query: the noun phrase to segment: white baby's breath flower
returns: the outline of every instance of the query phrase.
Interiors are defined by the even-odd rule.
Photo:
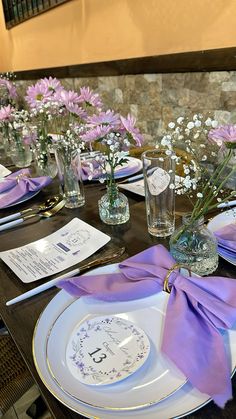
[[[179,124],[183,124],[182,123],[184,119],[184,117],[178,117],[177,119],[177,123]]]
[[[170,122],[168,125],[168,126],[170,129],[174,129],[175,125],[175,123],[174,122]]]
[[[205,122],[205,125],[210,127],[211,125],[212,127],[212,120],[209,116]]]
[[[203,198],[203,194],[200,192],[198,192],[197,195],[198,198]]]
[[[195,124],[191,121],[187,124],[187,127],[190,131],[193,127],[194,129]]]

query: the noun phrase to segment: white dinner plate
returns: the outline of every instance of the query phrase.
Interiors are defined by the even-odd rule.
[[[160,401],[174,393],[177,390],[186,382],[186,378],[177,368],[172,366],[166,357],[160,351],[165,313],[167,301],[166,293],[159,293],[154,299],[150,299],[147,307],[142,308],[142,304],[138,302],[139,308],[129,302],[105,303],[102,305],[92,304],[85,298],[81,298],[76,300],[65,310],[60,315],[50,329],[47,340],[46,349],[46,353],[48,368],[53,378],[60,387],[70,396],[82,403],[98,408],[120,410],[136,409],[151,405]],[[149,338],[151,345],[151,350],[148,359],[141,368],[129,377],[118,383],[111,385],[105,389],[100,387],[90,387],[79,382],[71,372],[67,365],[66,355],[68,343],[71,336],[81,323],[93,319],[101,314],[106,315],[116,315],[120,318],[130,321],[143,330]],[[60,337],[63,329],[63,339]]]
[[[20,204],[31,199],[35,196],[41,191],[39,190],[31,192],[30,192],[23,197],[21,198],[17,201],[8,205],[3,208],[0,208],[0,209],[4,209],[12,207]],[[3,192],[5,193],[0,194],[0,198],[7,194],[7,192]]]
[[[124,412],[123,410],[103,410],[83,404],[65,392],[54,380],[48,368],[46,356],[46,344],[48,334],[53,324],[63,311],[71,306],[77,299],[62,290],[50,302],[41,315],[36,325],[33,340],[33,354],[35,365],[41,379],[50,392],[63,404],[72,410],[88,418],[99,419],[127,419],[131,418],[140,419],[167,419],[177,417],[179,418],[191,413],[208,403],[211,399],[206,395],[193,388],[188,382],[172,395],[156,404],[142,409],[128,410]],[[101,315],[120,312],[122,303],[123,314],[130,317],[130,313],[156,306],[157,301],[161,301],[164,309],[168,300],[168,293],[161,292],[157,294],[143,299],[125,302],[114,302],[110,303],[86,298],[81,298],[84,306],[87,306],[87,311],[92,315],[100,313]],[[231,369],[233,372],[236,364],[236,327],[227,331],[223,334],[226,350],[231,362]],[[111,265],[100,268],[93,272],[97,274],[104,273],[111,273],[116,271],[118,265]],[[139,386],[144,389],[143,383],[140,379]],[[65,332],[63,328],[61,336],[63,336]],[[111,398],[114,396],[111,391]]]
[[[214,232],[227,225],[232,223],[236,223],[236,208],[234,209],[228,210],[223,212],[212,218],[212,220],[208,223],[207,227],[210,231],[214,233]],[[236,261],[230,258],[229,256],[227,257],[222,253],[221,252],[220,248],[218,248],[218,252],[221,257],[230,263],[236,266]]]

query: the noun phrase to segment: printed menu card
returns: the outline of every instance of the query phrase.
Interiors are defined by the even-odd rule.
[[[32,282],[60,272],[82,261],[90,256],[110,241],[110,237],[88,224],[77,218],[75,218],[66,225],[54,233],[44,238],[23,246],[6,251],[0,252],[0,257],[24,283]]]

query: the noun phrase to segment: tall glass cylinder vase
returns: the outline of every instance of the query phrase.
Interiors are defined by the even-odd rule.
[[[81,166],[80,155],[80,150],[78,149],[72,150],[56,149],[56,159],[58,170],[58,174],[61,186],[62,193],[65,200],[65,207],[70,208],[77,208],[83,206],[85,203],[84,189],[83,187]]]
[[[40,139],[42,140],[36,142],[34,146],[34,152],[35,170],[37,175],[40,176],[49,176],[53,178],[56,176],[57,172],[57,167],[55,159],[49,144],[48,143],[47,139],[44,140]]]
[[[2,144],[4,151],[5,155],[9,157],[11,156],[11,146],[10,133],[10,129],[8,124],[6,122],[1,128],[1,138]]]
[[[155,149],[153,150],[148,150],[142,154],[143,168],[144,177],[145,195],[146,208],[148,231],[151,235],[158,237],[167,237],[173,233],[175,225],[175,219],[174,215],[175,205],[174,184],[175,178],[175,161],[170,151],[166,155],[166,150],[161,150]]]
[[[10,135],[11,141],[11,159],[15,166],[21,168],[27,167],[31,164],[32,158],[32,153],[30,145],[26,143],[23,139],[23,135],[22,128],[18,129],[14,129],[12,130]]]

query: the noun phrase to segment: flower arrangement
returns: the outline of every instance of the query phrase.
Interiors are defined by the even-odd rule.
[[[170,249],[173,256],[177,262],[190,266],[194,272],[203,275],[214,272],[218,265],[217,241],[212,234],[204,225],[204,215],[222,203],[229,201],[232,197],[236,196],[236,189],[230,190],[224,188],[228,180],[235,175],[236,169],[236,125],[218,126],[218,122],[208,117],[205,121],[202,115],[197,114],[190,120],[182,117],[178,118],[176,122],[172,122],[168,125],[168,129],[161,141],[162,145],[166,145],[168,153],[169,148],[182,148],[182,157],[176,156],[176,161],[177,165],[182,164],[183,172],[181,176],[175,181],[175,190],[177,194],[186,194],[192,204],[193,208],[191,213],[183,217],[183,225],[172,234],[170,241]],[[218,162],[215,169],[214,168],[214,163]]]
[[[221,203],[227,202],[236,194],[235,190],[227,192],[223,188],[229,179],[234,175],[236,168],[236,159],[235,155],[236,141],[236,125],[219,126],[217,121],[208,117],[205,121],[201,114],[195,114],[192,119],[179,117],[176,122],[172,122],[168,124],[168,129],[161,141],[161,145],[171,149],[176,147],[184,149],[182,157],[176,157],[176,161],[177,165],[182,164],[183,170],[183,175],[176,180],[175,189],[177,195],[186,194],[193,205],[193,210],[191,216],[192,221],[201,217]],[[230,161],[232,162],[232,167],[225,176],[225,171]],[[218,158],[219,163],[213,173],[211,169]]]
[[[18,110],[14,107],[10,105],[0,107],[0,126],[4,135],[4,146],[5,150],[11,157],[15,164],[19,167],[23,167],[29,165],[31,161],[32,157],[29,147],[32,141],[31,134],[29,128],[29,113],[25,110]],[[26,148],[28,151],[26,160]],[[17,164],[20,160],[20,166]]]
[[[4,106],[8,105],[9,104],[14,104],[15,101],[17,97],[17,92],[16,87],[14,81],[13,81],[15,77],[13,73],[7,73],[5,74],[0,74],[0,104]]]
[[[81,140],[93,150],[94,144],[98,143],[101,145],[101,149],[105,152],[104,154],[95,158],[101,170],[100,181],[103,183],[106,179],[108,187],[114,185],[114,179],[115,169],[119,166],[127,162],[128,151],[131,145],[141,146],[143,142],[143,138],[139,131],[135,126],[135,119],[130,115],[125,118],[112,110],[108,110],[105,112],[100,112],[99,116],[94,115],[88,118],[86,126],[86,133],[82,134]]]
[[[135,119],[130,115],[125,118],[112,110],[108,110],[87,118],[86,131],[80,138],[93,150],[94,144],[98,144],[104,153],[95,157],[96,165],[94,165],[96,173],[100,173],[99,180],[102,182],[107,181],[107,192],[98,202],[100,218],[107,224],[122,224],[129,220],[129,209],[128,200],[126,196],[119,192],[115,182],[115,171],[118,166],[121,166],[127,162],[128,150],[132,143],[138,146],[142,146],[143,138],[139,131],[135,126]]]
[[[56,78],[49,77],[40,80],[34,85],[28,87],[25,99],[30,109],[32,121],[36,122],[37,136],[37,140],[35,143],[35,148],[38,153],[38,162],[41,167],[47,167],[48,151],[53,142],[50,132],[57,133],[57,139],[54,143],[56,147],[67,150],[77,147],[81,147],[80,137],[78,134],[82,132],[82,128],[86,121],[91,109],[99,109],[101,105],[101,101],[98,94],[93,93],[88,87],[81,88],[79,93],[71,90],[66,90]]]

